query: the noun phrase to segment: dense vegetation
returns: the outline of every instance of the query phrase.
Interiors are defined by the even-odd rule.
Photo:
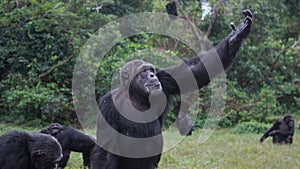
[[[165,12],[165,5],[170,1],[160,0],[129,0],[91,0],[87,1],[81,0],[51,0],[47,1],[41,0],[0,1],[0,122],[19,124],[25,124],[29,126],[43,125],[50,122],[68,123],[78,125],[77,115],[74,111],[72,93],[72,76],[75,63],[82,47],[89,38],[102,26],[117,18],[139,12]],[[229,22],[233,21],[237,24],[242,19],[241,10],[248,8],[254,12],[254,25],[251,35],[244,46],[240,51],[235,62],[227,73],[227,88],[226,105],[220,127],[228,127],[247,122],[244,126],[257,126],[253,123],[264,129],[264,125],[259,123],[270,123],[283,114],[290,114],[299,115],[300,103],[300,37],[300,14],[299,9],[300,1],[296,0],[284,1],[242,0],[234,1],[230,0],[194,1],[180,0],[180,4],[185,15],[203,31],[215,45],[230,32]],[[146,49],[159,48],[180,57],[181,55],[192,56],[190,50],[183,45],[177,45],[176,41],[166,37],[150,34],[143,34],[122,41],[110,51],[107,58],[97,74],[95,93],[98,98],[110,90],[111,77],[122,61],[137,51]],[[200,106],[198,110],[197,126],[202,126],[210,104],[210,90],[206,88],[200,91]],[[175,115],[170,113],[168,120],[174,120]],[[214,11],[206,14],[210,9]],[[204,4],[210,7],[203,8]]]

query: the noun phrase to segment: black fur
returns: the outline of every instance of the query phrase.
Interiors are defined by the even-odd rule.
[[[282,119],[279,119],[274,122],[273,126],[266,131],[263,135],[260,140],[260,142],[262,142],[267,138],[270,136],[274,138],[273,139],[272,142],[276,144],[283,144],[281,143],[288,144],[292,144],[293,140],[294,130],[294,120],[293,116],[289,115],[285,115]]]
[[[178,128],[181,135],[192,135],[192,133],[195,129],[195,128],[192,123],[192,120],[188,114],[184,112],[180,111],[178,114],[178,116],[175,122],[176,127]]]
[[[62,150],[60,145],[54,137],[45,134],[37,133],[30,133],[23,131],[12,131],[7,133],[0,136],[0,168],[3,169],[54,169],[59,161],[61,160],[62,156]]]
[[[80,132],[71,127],[65,126],[63,126],[58,123],[52,123],[49,127],[41,131],[41,133],[49,134],[55,137],[61,145],[62,147],[62,151],[63,157],[59,164],[59,167],[63,168],[66,166],[70,156],[71,151],[77,152],[81,152],[83,157],[83,164],[86,168],[90,166],[90,154],[95,144],[95,140],[90,136],[86,134]]]
[[[178,16],[178,14],[176,4],[175,2],[171,2],[173,3],[168,3],[166,6],[167,13],[170,15]]]
[[[109,92],[100,99],[99,106],[101,114],[98,118],[97,141],[102,147],[98,146],[94,149],[91,158],[91,169],[152,169],[156,168],[160,160],[161,153],[150,157],[138,158],[130,158],[117,155],[107,151],[103,147],[114,147],[120,144],[118,141],[120,136],[114,135],[112,130],[105,124],[107,123],[117,132],[130,137],[139,138],[147,138],[160,135],[162,131],[163,120],[168,110],[173,95],[178,95],[182,92],[193,91],[207,85],[211,81],[202,60],[204,61],[206,66],[213,66],[214,59],[213,58],[215,50],[216,50],[225,70],[229,66],[235,57],[237,52],[249,33],[251,28],[252,20],[250,16],[251,12],[248,10],[245,20],[227,37],[220,42],[215,48],[210,51],[203,53],[196,57],[183,60],[185,64],[177,65],[173,67],[163,69],[156,72],[151,69],[155,68],[148,63],[140,60],[131,61],[124,66],[121,71],[121,86],[117,89]],[[160,96],[160,85],[166,97],[167,105],[161,115],[153,121],[142,123],[132,121],[124,117],[118,110],[126,113],[138,115],[134,111],[130,106],[142,112],[147,110],[152,107],[149,100],[153,100],[154,107],[160,107],[155,105],[161,103]],[[187,75],[191,70],[199,86],[193,87],[190,83],[180,89],[177,83],[171,75],[175,75],[177,79],[185,82]],[[150,149],[158,147],[162,150],[163,141],[161,136],[156,143],[146,148]],[[150,95],[148,91],[145,87],[147,83],[151,83],[152,87],[154,86],[156,95]],[[136,151],[138,145],[133,145],[127,141],[129,151]],[[217,70],[210,76],[214,78],[221,72]],[[149,73],[143,73],[145,69]],[[140,67],[148,67],[143,69]]]

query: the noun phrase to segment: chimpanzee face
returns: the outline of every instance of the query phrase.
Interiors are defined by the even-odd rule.
[[[150,93],[155,91],[156,92],[160,92],[162,91],[162,87],[160,82],[157,77],[155,73],[154,68],[148,68],[150,69],[146,69],[141,72],[137,74],[136,79],[136,83],[138,83],[140,87],[144,90],[145,93]]]
[[[57,166],[58,162],[62,159],[63,155],[62,154],[62,150],[61,146],[55,138],[49,135],[44,134],[36,135],[38,134],[33,134],[34,139],[28,141],[29,149],[31,156],[31,160],[35,168],[42,169],[53,169]]]
[[[160,82],[156,75],[155,69],[152,67],[145,66],[142,70],[141,68],[140,71],[135,75],[130,84],[130,88],[131,92],[136,93],[134,92],[142,93],[147,94],[145,95],[154,94],[158,94],[162,92],[162,87]]]
[[[284,117],[284,121],[290,128],[294,127],[294,120],[293,116],[289,115],[287,115]]]
[[[52,123],[48,128],[49,133],[52,135],[54,135],[58,133],[63,127],[63,126],[58,123]]]

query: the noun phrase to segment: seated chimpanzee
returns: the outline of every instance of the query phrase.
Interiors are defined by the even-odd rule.
[[[3,169],[52,169],[57,168],[59,162],[62,158],[62,149],[60,145],[56,139],[52,136],[40,133],[31,133],[23,131],[19,131],[11,131],[4,134],[0,136],[0,168]]]
[[[293,140],[294,130],[294,120],[293,116],[289,115],[286,115],[281,119],[276,120],[272,127],[267,130],[262,137],[261,136],[260,142],[263,142],[267,137],[272,136],[273,138],[273,143],[279,143],[292,144]]]
[[[59,167],[63,168],[66,166],[70,156],[71,151],[77,152],[81,152],[83,157],[83,163],[85,167],[89,167],[90,165],[89,161],[90,159],[90,154],[95,144],[95,139],[88,135],[78,131],[71,127],[63,126],[58,123],[53,123],[45,129],[42,130],[41,133],[49,134],[55,137],[61,145],[62,147],[62,151],[63,157],[59,164]]]
[[[120,86],[104,95],[100,100],[99,107],[100,112],[98,117],[97,128],[97,144],[91,156],[91,169],[152,169],[157,168],[162,153],[163,145],[162,129],[164,120],[172,102],[172,97],[180,95],[183,92],[195,91],[209,84],[211,79],[219,75],[222,71],[230,66],[243,42],[247,37],[250,32],[252,23],[252,12],[246,9],[244,12],[245,17],[244,21],[237,27],[233,27],[232,32],[217,45],[212,49],[199,55],[185,60],[180,64],[158,70],[150,63],[140,60],[133,60],[125,64],[120,72]],[[214,69],[214,73],[208,74],[207,67]],[[214,64],[219,61],[222,68],[221,70]],[[196,86],[191,85],[194,81]],[[188,76],[191,71],[191,76]],[[185,84],[181,86],[178,84]]]

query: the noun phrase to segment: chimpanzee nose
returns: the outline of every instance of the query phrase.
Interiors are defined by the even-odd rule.
[[[155,78],[156,80],[156,75],[152,72],[149,71],[148,74],[148,78],[151,79]]]

